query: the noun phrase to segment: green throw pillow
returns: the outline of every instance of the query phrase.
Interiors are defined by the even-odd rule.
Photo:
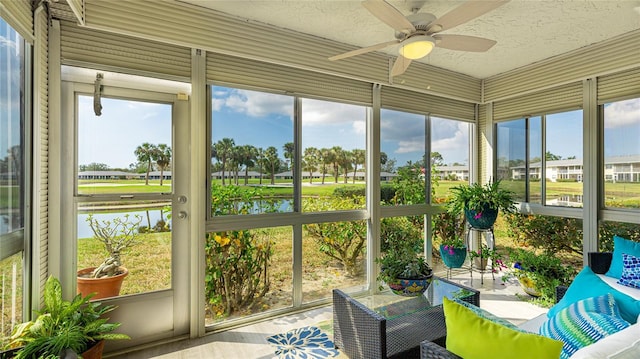
[[[447,350],[465,359],[507,358],[530,359],[559,359],[562,349],[563,343],[537,334],[520,332],[506,327],[478,316],[471,310],[444,297],[443,305],[447,330],[446,344]]]

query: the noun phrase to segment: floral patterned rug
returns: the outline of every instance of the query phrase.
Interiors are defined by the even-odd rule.
[[[326,331],[322,330],[331,329],[324,326],[320,325],[323,329],[316,326],[310,326],[294,329],[287,332],[268,337],[267,340],[270,344],[276,347],[274,358],[281,359],[321,359],[338,357],[341,353],[335,347]]]

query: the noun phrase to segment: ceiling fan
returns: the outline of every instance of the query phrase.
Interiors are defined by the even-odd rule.
[[[489,1],[471,0],[457,7],[439,18],[427,13],[418,13],[418,9],[414,9],[414,13],[405,17],[401,12],[383,0],[365,0],[361,4],[380,20],[394,29],[396,40],[373,45],[330,57],[329,60],[338,60],[382,49],[399,44],[399,54],[391,70],[391,76],[396,76],[404,73],[413,60],[421,58],[429,54],[435,46],[451,50],[478,52],[488,51],[497,41],[473,36],[440,34],[440,32],[461,25],[503,5],[510,0],[495,0]]]

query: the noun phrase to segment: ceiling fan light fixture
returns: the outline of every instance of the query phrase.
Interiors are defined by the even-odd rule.
[[[408,59],[415,60],[423,57],[427,55],[431,52],[435,45],[435,40],[431,36],[425,35],[417,35],[403,41],[399,50],[400,55]]]

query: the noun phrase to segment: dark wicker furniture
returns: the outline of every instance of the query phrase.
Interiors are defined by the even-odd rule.
[[[461,359],[460,357],[446,350],[443,343],[431,341],[423,341],[421,344],[420,354],[421,353],[420,359]],[[603,274],[607,272],[611,263],[612,257],[612,252],[592,252],[588,254],[588,260],[589,266],[596,274]],[[560,301],[566,292],[568,287],[564,286],[560,286],[556,288],[556,302]]]
[[[360,302],[357,298],[353,298],[338,289],[333,289],[333,328],[335,345],[350,358],[372,359],[393,358],[420,358],[420,343],[425,340],[438,343],[444,346],[444,338],[446,334],[442,305],[430,305],[406,314],[398,313],[394,315],[383,315]],[[439,281],[469,291],[469,295],[460,299],[479,306],[479,291],[434,276],[434,281]],[[425,295],[433,294],[431,287]],[[442,297],[434,302],[441,303]]]

